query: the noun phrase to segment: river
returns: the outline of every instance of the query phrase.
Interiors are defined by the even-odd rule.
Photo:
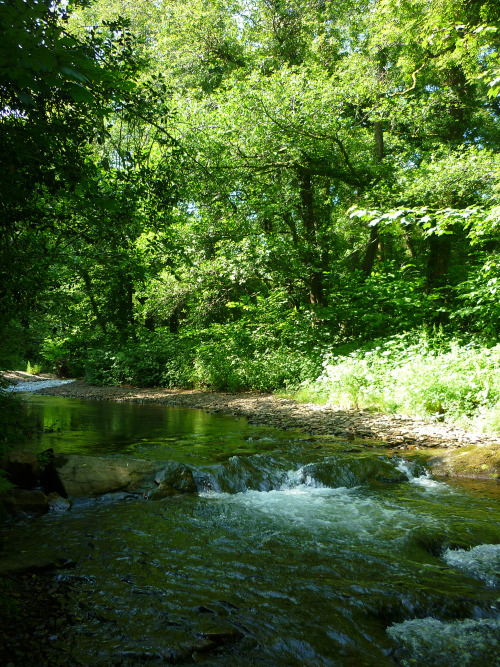
[[[56,452],[133,457],[186,464],[193,472],[200,495],[170,497],[156,503],[134,494],[110,494],[104,497],[75,500],[70,512],[53,513],[2,528],[7,556],[28,550],[42,559],[48,555],[72,560],[77,566],[57,574],[71,586],[70,603],[74,623],[55,638],[76,665],[204,664],[211,665],[354,665],[499,665],[500,516],[499,485],[495,482],[445,482],[433,480],[416,458],[407,461],[387,454],[383,448],[249,425],[243,420],[183,408],[88,401],[29,395],[30,418],[44,430],[31,447],[41,452],[51,446]]]

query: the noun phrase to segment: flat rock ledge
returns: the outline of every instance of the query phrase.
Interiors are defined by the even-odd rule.
[[[242,393],[237,394],[204,392],[197,390],[176,390],[159,388],[113,387],[96,387],[76,380],[70,384],[39,390],[40,394],[87,399],[158,404],[200,409],[219,414],[246,417],[250,423],[274,426],[281,429],[299,430],[316,435],[344,437],[348,439],[366,439],[382,441],[390,447],[405,449],[462,447],[468,445],[500,445],[500,438],[474,433],[442,423],[432,423],[402,415],[392,415],[352,409],[340,409],[332,405],[301,404],[289,399],[282,399],[268,394]]]

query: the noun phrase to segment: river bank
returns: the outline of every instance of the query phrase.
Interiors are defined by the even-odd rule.
[[[61,396],[86,399],[171,405],[200,409],[221,414],[246,417],[251,423],[270,425],[283,429],[300,430],[316,435],[340,436],[349,440],[358,439],[378,440],[400,449],[461,447],[471,445],[493,446],[500,445],[500,438],[474,433],[442,423],[433,423],[403,415],[391,415],[360,410],[349,410],[309,403],[301,404],[289,399],[284,399],[268,394],[242,393],[236,394],[174,389],[103,386],[92,386],[80,381],[76,381],[69,384],[42,389],[39,393],[46,395]]]
[[[341,409],[334,406],[302,403],[268,394],[248,393],[220,393],[196,390],[133,387],[129,386],[93,386],[78,380],[52,387],[44,387],[38,393],[46,395],[106,401],[167,405],[199,409],[210,412],[246,418],[252,424],[273,426],[282,429],[303,431],[315,436],[332,436],[359,443],[376,441],[402,453],[420,451],[430,459],[435,474],[446,476],[498,479],[500,475],[500,437],[472,432],[449,424],[427,421],[404,415],[379,413],[365,410]],[[4,375],[10,382],[20,382],[46,380],[53,376],[28,376],[24,373],[15,372]]]
[[[86,399],[158,404],[194,408],[221,414],[244,417],[252,424],[273,426],[282,429],[303,431],[315,436],[334,436],[361,444],[376,441],[400,453],[412,453],[415,449],[427,457],[435,475],[443,477],[457,477],[498,480],[500,476],[500,438],[474,433],[443,423],[432,423],[402,415],[391,415],[360,410],[348,410],[308,403],[301,404],[289,399],[279,398],[273,395],[245,393],[239,394],[217,393],[195,390],[125,387],[95,387],[79,381],[40,390],[42,394]]]

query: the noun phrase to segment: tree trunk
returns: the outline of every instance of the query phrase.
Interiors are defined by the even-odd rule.
[[[318,305],[326,305],[323,283],[323,271],[321,267],[321,258],[317,246],[317,227],[314,207],[313,186],[310,172],[304,170],[300,176],[300,191],[302,207],[302,215],[305,232],[305,238],[307,246],[304,255],[305,262],[309,269],[309,299],[311,304]]]
[[[135,335],[134,327],[135,323],[133,303],[134,287],[132,279],[128,273],[122,273],[118,278],[119,280],[118,289],[115,297],[118,302],[116,312],[116,324],[124,340],[131,334],[134,339]]]
[[[92,310],[97,322],[104,334],[108,333],[107,332],[106,323],[100,312],[94,297],[91,279],[89,273],[85,270],[81,268],[80,273],[84,282],[88,298],[89,298]]]
[[[370,234],[370,239],[363,260],[361,267],[362,272],[367,276],[371,274],[376,257],[378,252],[380,239],[379,230],[378,224],[371,227]]]
[[[427,293],[438,287],[442,286],[445,281],[445,277],[447,273],[451,254],[451,235],[440,235],[432,234],[429,238],[429,243],[430,249],[427,267],[427,274],[426,289]]]

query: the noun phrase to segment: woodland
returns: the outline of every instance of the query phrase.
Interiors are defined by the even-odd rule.
[[[0,367],[48,371],[98,384],[192,387],[226,391],[276,391],[308,400],[424,415],[495,431],[500,430],[500,236],[500,3],[496,0],[107,0],[84,1],[0,0]]]

